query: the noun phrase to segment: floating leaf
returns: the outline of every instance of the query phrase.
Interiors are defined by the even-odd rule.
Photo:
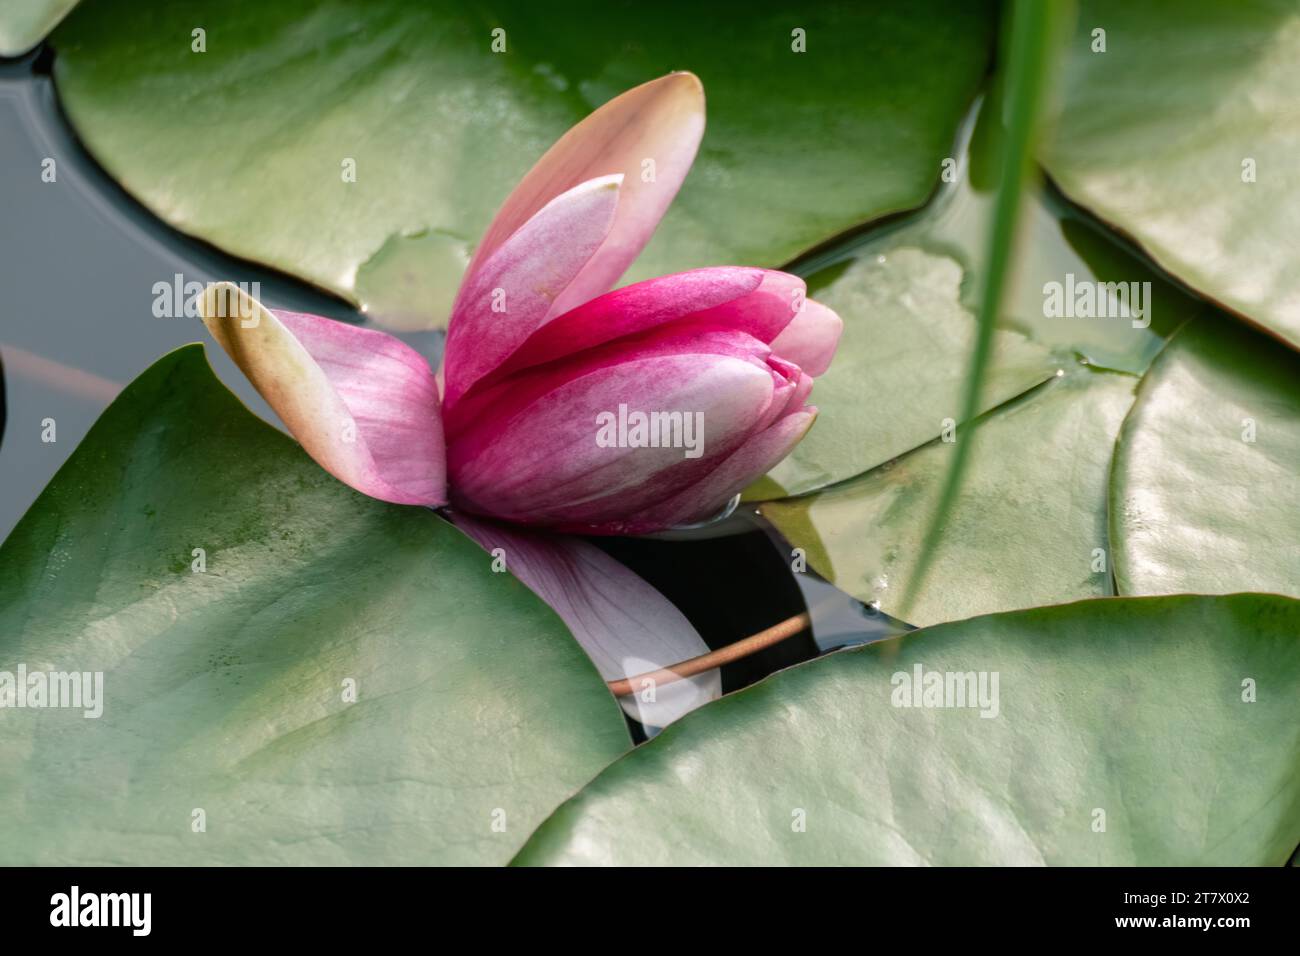
[[[618,706],[559,618],[456,529],[428,510],[386,505],[353,493],[315,465],[291,440],[251,416],[213,377],[197,345],[163,357],[113,403],[0,550],[0,670],[103,672],[102,716],[87,719],[81,709],[0,709],[0,841],[7,864],[192,864],[493,863],[508,860],[538,820],[630,743]]]
[[[862,473],[938,436],[945,418],[959,419],[961,380],[974,329],[973,277],[983,268],[992,190],[976,173],[991,160],[984,108],[969,122],[952,169],[952,180],[928,206],[905,220],[871,232],[848,247],[806,264],[811,290],[845,319],[845,332],[829,372],[818,380],[812,399],[821,411],[816,425],[788,459],[748,490],[746,498],[759,500],[806,493]],[[985,411],[1024,392],[1077,355],[1096,366],[1138,374],[1144,372],[1168,335],[1205,307],[1115,242],[1089,218],[1048,190],[1036,187],[1027,191],[1020,239],[982,403]],[[1059,310],[1053,310],[1052,295],[1060,295]]]
[[[444,324],[461,272],[492,215],[524,172],[568,128],[615,94],[678,68],[699,74],[708,95],[708,127],[696,165],[656,236],[625,280],[711,264],[776,265],[850,227],[924,202],[986,67],[996,17],[987,3],[929,0],[894,9],[839,1],[791,14],[788,3],[758,2],[743,11],[679,0],[657,5],[652,16],[635,0],[569,5],[563,18],[534,2],[422,4],[390,0],[172,2],[165,5],[103,0],[80,9],[56,35],[55,77],[66,111],[89,149],[128,191],[168,222],[240,256],[267,262],[357,302],[381,322],[410,328]],[[193,52],[192,30],[202,28],[205,53]]]
[[[797,666],[694,712],[608,768],[541,826],[515,861],[522,864],[675,865],[1283,865],[1300,837],[1300,602],[1276,596],[1104,599],[983,617],[944,625]],[[977,707],[910,706],[917,667],[921,669],[921,702],[931,674],[951,687],[954,705],[959,676]]]
[[[1300,122],[1295,103],[1300,92],[1300,8],[1288,0],[1245,0],[1230,4],[1209,0],[1171,4],[1084,0],[1063,70],[1063,102],[1053,138],[1042,149],[1043,163],[1067,195],[1133,237],[1163,266],[1200,292],[1244,316],[1296,348],[1300,348],[1300,276],[1294,254],[1300,217]]]
[[[968,616],[1111,593],[1106,534],[1106,493],[1112,445],[1131,403],[1137,379],[1131,375],[1077,368],[1074,372],[977,421],[978,432],[967,480],[940,538],[929,586],[914,598],[909,622],[924,625]],[[849,483],[806,498],[767,503],[761,509],[793,546],[803,548],[813,569],[864,601],[877,601],[885,612],[896,613],[915,564],[955,443],[969,438],[972,429],[957,428],[950,442],[939,440]]]
[[[790,455],[747,493],[749,498],[772,498],[802,494],[860,474],[936,437],[944,427],[944,418],[960,419],[962,374],[975,332],[974,320],[958,301],[962,270],[955,260],[903,247],[886,255],[858,258],[816,296],[844,319],[845,329],[829,371],[817,380],[811,400],[821,409],[816,424]],[[984,410],[1016,396],[1053,375],[1057,366],[1047,351],[1014,332],[998,332],[996,364],[986,384]]]
[[[1115,236],[1048,190],[1039,190],[1024,208],[1020,257],[1014,266],[1006,310],[1006,324],[1027,333],[1032,339],[1062,352],[1072,351],[1092,365],[1137,374],[1144,372],[1169,336],[1190,318],[1206,311],[1206,306],[1170,281],[1147,261],[1132,254],[1115,241]]]
[[[1182,592],[1225,593],[1248,588],[1300,595],[1300,357],[1257,333],[1215,316],[1194,322],[1173,338],[1149,371],[1119,438],[1111,482],[1111,525],[1117,586],[1123,594],[1161,594]]]
[[[1114,234],[1088,214],[1063,200],[1055,190],[1034,184],[1025,193],[1016,250],[1001,318],[1005,327],[1017,330],[1066,357],[1076,353],[1094,365],[1141,375],[1167,338],[1187,319],[1203,310],[1203,305],[1117,240]],[[855,256],[882,255],[901,247],[914,246],[957,259],[969,277],[981,274],[987,264],[986,242],[994,190],[988,168],[996,157],[988,104],[984,102],[968,124],[949,182],[930,205],[895,225],[867,235]],[[975,309],[975,283],[968,278],[962,286],[962,305]],[[1059,294],[1061,310],[1053,310]]]
[[[38,44],[71,10],[80,0],[8,0],[0,11],[0,57],[14,57],[25,53]]]

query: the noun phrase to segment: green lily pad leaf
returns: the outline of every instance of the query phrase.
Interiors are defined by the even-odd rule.
[[[793,453],[746,493],[749,498],[773,498],[802,494],[861,474],[938,436],[946,419],[960,416],[963,375],[976,328],[972,314],[959,303],[962,268],[952,259],[905,247],[886,255],[857,258],[816,297],[836,310],[846,322],[840,345],[829,370],[817,380],[812,399],[820,411],[816,424]],[[1057,365],[1048,351],[1015,332],[999,332],[995,363],[984,390],[985,410],[1015,397],[1055,374]]]
[[[954,442],[936,441],[842,486],[807,497],[767,503],[761,509],[793,546],[804,549],[810,566],[837,586],[917,625],[1111,593],[1106,526],[1106,506],[1111,448],[1133,399],[1137,377],[1079,367],[1075,371],[953,433]],[[914,598],[910,609],[900,607],[956,441],[974,440],[968,475],[934,559],[930,585]]]
[[[40,42],[77,4],[80,0],[8,0],[0,10],[0,57],[14,57],[26,53]]]
[[[522,864],[943,865],[1283,865],[1300,837],[1300,602],[1272,595],[1103,599],[995,615],[945,625],[800,665],[696,711],[602,773],[540,827],[515,861]],[[957,705],[956,686],[972,690],[963,707],[922,706],[932,674],[940,679],[938,701]]]
[[[619,707],[560,619],[515,579],[491,572],[489,556],[431,511],[386,505],[358,495],[323,472],[289,439],[258,420],[215,380],[199,346],[187,346],[160,359],[111,405],[0,550],[0,672],[102,672],[101,716],[87,718],[83,709],[0,708],[0,843],[10,864],[408,864],[505,862],[549,811],[630,744]]]
[[[1062,200],[1053,189],[1036,186],[1025,191],[1015,259],[1009,275],[1001,320],[1005,328],[1017,330],[1066,357],[1078,354],[1092,365],[1139,374],[1145,371],[1167,337],[1190,317],[1203,311],[1204,307],[1152,266],[1116,242],[1114,234],[1088,214]],[[957,260],[967,275],[961,289],[961,304],[975,313],[979,284],[974,278],[984,274],[994,190],[988,168],[994,164],[996,139],[986,128],[991,121],[987,101],[975,110],[963,131],[950,179],[931,203],[913,215],[864,235],[855,248],[839,250],[812,264],[814,287],[837,258],[887,255],[900,248],[915,247]]]
[[[845,321],[844,337],[829,371],[817,381],[812,400],[821,409],[818,422],[787,460],[746,491],[747,500],[763,500],[810,492],[857,475],[939,436],[943,418],[958,415],[974,322],[976,278],[982,271],[993,194],[979,171],[990,163],[990,138],[981,132],[988,117],[981,107],[963,129],[952,179],[924,209],[803,267],[815,296],[836,308]],[[1122,247],[1085,215],[1047,189],[1035,188],[1026,193],[1017,258],[1009,279],[993,366],[983,392],[985,411],[1026,391],[1078,356],[1094,366],[1138,374],[1145,371],[1169,334],[1205,307]]]
[[[433,327],[444,323],[462,270],[492,215],[524,173],[565,130],[615,94],[678,68],[698,73],[708,96],[708,127],[693,173],[627,281],[699,266],[725,263],[775,266],[851,226],[925,202],[986,67],[997,17],[988,3],[925,0],[897,10],[843,0],[792,13],[787,3],[751,3],[744,12],[681,0],[657,4],[652,17],[637,3],[568,5],[564,18],[535,2],[420,4],[397,0],[367,0],[140,4],[108,1],[85,5],[56,34],[55,78],[68,115],[91,152],[125,188],[166,221],[237,255],[265,262],[340,294],[388,325]],[[204,53],[192,52],[194,29],[204,29]]]
[[[1294,3],[1253,0],[1229,4],[1208,0],[1180,3],[1175,13],[1161,5],[1109,0],[1088,0],[1081,5],[1070,53],[1063,67],[1061,113],[1048,126],[1056,130],[1042,147],[1042,162],[1067,195],[1132,236],[1160,264],[1195,289],[1254,322],[1293,347],[1300,348],[1300,276],[1294,254],[1300,211],[1300,116],[1294,107],[1300,84],[1300,23]]]
[[[1005,308],[1007,325],[1058,351],[1072,351],[1094,366],[1142,375],[1168,338],[1187,320],[1206,311],[1205,303],[1191,296],[1148,263],[1117,244],[1112,234],[1103,234],[1102,227],[1050,191],[1039,188],[1023,209],[1019,259],[1013,266]]]
[[[1248,588],[1300,595],[1300,357],[1260,334],[1216,317],[1193,322],[1171,340],[1143,381],[1117,445],[1111,483],[1111,528],[1118,590],[1129,594],[1224,593]]]

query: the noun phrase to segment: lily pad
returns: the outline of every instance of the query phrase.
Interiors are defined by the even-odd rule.
[[[1006,308],[1007,325],[1058,351],[1072,351],[1094,366],[1138,374],[1145,371],[1168,337],[1192,317],[1204,313],[1208,308],[1147,261],[1122,245],[1115,235],[1044,187],[1034,192],[1023,212],[1020,257],[1013,267]]]
[[[505,862],[551,809],[630,744],[618,705],[561,620],[510,575],[492,573],[490,556],[431,511],[382,504],[354,493],[322,471],[289,439],[256,419],[215,380],[197,345],[164,356],[114,402],[0,549],[0,670],[102,672],[102,716],[87,718],[83,709],[0,708],[0,843],[10,864],[405,864]]]
[[[1066,202],[1051,186],[1026,185],[1015,257],[1008,280],[1001,320],[1005,328],[1017,330],[1066,357],[1077,353],[1094,365],[1141,375],[1169,335],[1204,307],[1086,212]],[[988,128],[991,119],[989,102],[983,100],[964,125],[950,171],[937,196],[923,209],[863,235],[858,241],[801,266],[815,291],[825,275],[833,275],[844,258],[865,259],[911,246],[958,261],[964,272],[960,303],[974,314],[977,308],[978,277],[984,273],[994,189],[989,169],[994,163],[997,138]],[[1118,316],[1108,283],[1136,283],[1143,315]],[[1075,293],[1065,314],[1054,314],[1049,302],[1054,286],[1063,293],[1067,285]],[[1082,296],[1087,286],[1094,286],[1091,306]]]
[[[39,43],[77,4],[80,0],[9,0],[0,10],[0,57],[14,57],[27,52]]]
[[[837,311],[846,325],[831,368],[817,380],[812,400],[821,411],[814,427],[787,458],[746,493],[752,500],[802,494],[851,478],[931,440],[943,430],[945,418],[960,416],[963,373],[975,332],[974,318],[959,302],[962,269],[955,260],[904,247],[883,255],[855,259],[836,279],[816,292],[819,300]],[[1015,332],[998,332],[996,359],[984,389],[985,410],[1019,395],[1055,374],[1057,365],[1048,351]]]
[[[709,124],[696,165],[662,226],[625,280],[713,264],[778,265],[847,228],[924,202],[987,65],[997,15],[988,3],[924,0],[900,10],[839,1],[793,12],[786,3],[754,2],[744,12],[681,0],[656,5],[652,16],[635,0],[569,5],[563,18],[533,2],[421,4],[395,0],[173,2],[161,5],[108,0],[83,6],[56,34],[55,79],[67,113],[88,148],[123,186],[167,222],[233,253],[291,272],[360,305],[379,322],[408,327],[444,324],[460,273],[496,209],[528,168],[566,129],[616,93],[678,68],[697,72],[708,94]]]
[[[603,772],[540,827],[515,861],[522,864],[941,865],[1284,865],[1300,837],[1300,602],[1276,595],[1093,600],[954,622],[794,667],[693,713]],[[975,706],[910,706],[917,667],[924,692],[929,675],[972,675]]]
[[[1249,588],[1300,596],[1300,358],[1266,337],[1216,316],[1192,323],[1172,339],[1145,377],[1117,445],[1111,483],[1111,532],[1115,550],[1115,574],[1119,591],[1132,594],[1223,593]]]
[[[807,493],[858,475],[939,436],[944,418],[957,417],[974,327],[975,281],[983,268],[993,193],[981,170],[991,162],[986,109],[982,104],[963,128],[949,181],[924,209],[800,266],[815,296],[835,308],[845,321],[844,335],[830,370],[818,379],[812,399],[821,411],[815,427],[780,466],[746,492],[748,500],[762,500]],[[997,333],[994,362],[983,391],[985,411],[1021,394],[1079,356],[1092,365],[1137,374],[1144,372],[1168,335],[1206,308],[1048,188],[1033,187],[1026,193],[1016,261],[1008,282],[1002,329]],[[1116,291],[1143,314],[1119,314]],[[1048,306],[1053,288],[1061,294],[1060,310]]]
[[[953,443],[941,439],[837,488],[804,498],[767,503],[761,509],[792,545],[804,549],[811,567],[845,591],[918,625],[1111,593],[1106,522],[1107,488],[1111,450],[1139,380],[1135,376],[1078,367],[1072,372],[952,433]],[[956,441],[974,440],[969,471],[937,550],[929,584],[906,609],[901,606]]]
[[[1110,0],[1088,0],[1080,5],[1076,29],[1062,73],[1060,115],[1047,125],[1055,131],[1041,149],[1043,164],[1068,196],[1130,235],[1160,264],[1195,289],[1300,349],[1300,272],[1294,267],[1300,209],[1300,115],[1294,106],[1300,90],[1300,9],[1286,0],[1249,0],[1228,4],[1210,0],[1192,0],[1175,6]]]

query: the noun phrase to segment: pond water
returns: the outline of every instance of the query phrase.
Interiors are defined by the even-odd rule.
[[[353,307],[285,275],[226,255],[165,225],[128,196],[81,147],[60,109],[49,73],[49,54],[39,51],[19,60],[0,61],[0,204],[5,224],[0,233],[0,361],[3,365],[3,431],[0,440],[0,539],[4,539],[118,391],[166,352],[193,341],[209,341],[201,323],[154,289],[159,282],[171,287],[222,280],[258,285],[261,300],[271,307],[310,312],[352,322],[365,322]],[[907,626],[863,604],[808,571],[794,573],[789,546],[750,508],[744,507],[724,525],[663,539],[596,539],[595,543],[643,576],[683,611],[710,647],[720,648],[807,610],[813,624],[791,638],[722,668],[723,691],[739,689],[779,669],[842,647],[897,635]],[[206,352],[220,379],[257,414],[278,426],[277,418],[218,347]],[[425,332],[399,335],[436,365],[441,355],[442,334]],[[42,440],[50,419],[55,422],[54,441]]]

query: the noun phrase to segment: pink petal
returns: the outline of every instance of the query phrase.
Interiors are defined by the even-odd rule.
[[[763,280],[763,269],[715,266],[642,281],[602,295],[548,322],[532,334],[495,374],[502,375],[569,355],[706,311],[741,298],[755,291]]]
[[[813,424],[818,409],[809,407],[780,419],[764,431],[749,440],[700,481],[637,515],[624,526],[624,534],[643,534],[704,520],[714,515],[735,495],[786,457]]]
[[[806,288],[804,280],[791,274],[773,270],[764,270],[761,285],[749,295],[721,305],[696,317],[696,321],[703,325],[715,325],[747,332],[764,343],[771,343],[794,319],[805,300]]]
[[[707,653],[709,649],[683,614],[646,581],[596,547],[578,538],[522,531],[456,514],[453,522],[488,552],[499,549],[509,571],[557,612],[607,682],[653,671]],[[618,699],[627,714],[649,726],[661,728],[689,711],[721,695],[720,673],[716,668],[693,677],[656,687],[637,688],[637,693]]]
[[[449,444],[449,466],[455,503],[466,510],[524,523],[560,525],[574,529],[632,513],[697,480],[750,435],[766,415],[775,390],[772,371],[739,357],[692,354],[670,354],[650,357],[634,357],[564,381],[518,411],[496,417],[491,414]],[[642,412],[679,412],[703,423],[702,454],[690,458],[683,447],[606,447],[597,443],[601,415],[617,415],[621,404]]]
[[[476,388],[453,408],[444,407],[444,428],[449,443],[458,440],[468,431],[481,431],[486,421],[499,423],[509,419],[550,392],[569,382],[633,360],[691,355],[700,356],[726,356],[743,360],[771,374],[775,385],[781,374],[773,368],[771,347],[744,333],[714,328],[701,329],[689,322],[671,324],[578,353],[565,359],[526,369]]]
[[[371,497],[395,503],[435,506],[446,503],[446,462],[437,388],[432,369],[419,354],[391,336],[312,315],[284,312],[272,313],[229,283],[208,286],[199,302],[205,325],[312,458],[342,482]]]
[[[744,332],[761,342],[770,342],[789,324],[803,304],[806,286],[800,278],[778,271],[733,267],[716,267],[689,271],[636,283],[600,296],[548,322],[531,335],[484,383],[515,372],[652,329],[682,323],[699,330],[724,329]]]
[[[509,196],[488,229],[469,268],[469,276],[550,200],[581,182],[609,174],[624,175],[624,188],[615,222],[605,242],[553,304],[550,315],[558,315],[610,289],[643,248],[680,187],[694,159],[704,130],[704,94],[699,80],[691,73],[673,73],[632,89],[612,99],[571,129],[540,159]],[[643,176],[644,160],[654,160],[654,179],[648,183]]]
[[[556,196],[468,273],[458,295],[449,324],[444,363],[445,403],[449,408],[479,379],[493,370],[544,322],[555,300],[585,266],[610,232],[619,202],[621,175],[588,180]]]
[[[809,298],[786,328],[771,343],[773,350],[783,358],[796,364],[809,375],[818,376],[824,373],[829,366],[837,346],[844,323],[833,310]]]
[[[780,358],[773,354],[768,356],[767,363],[773,374],[774,388],[772,401],[754,431],[755,435],[786,415],[803,407],[803,401],[811,390],[812,379],[801,371],[799,367]]]
[[[790,395],[786,407],[782,410],[781,415],[790,415],[802,409],[813,388],[814,382],[813,378],[801,370],[795,388]]]

